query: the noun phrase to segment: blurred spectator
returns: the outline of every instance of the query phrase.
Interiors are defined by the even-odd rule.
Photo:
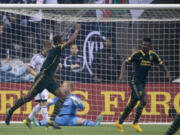
[[[28,22],[29,32],[30,32],[29,35],[30,37],[35,38],[36,42],[35,46],[36,44],[36,47],[35,47],[37,50],[37,52],[40,52],[42,45],[42,39],[43,41],[42,32],[42,24],[43,14],[42,10],[38,10],[40,11],[37,11],[34,15],[30,17]],[[36,4],[43,4],[44,2],[44,0],[36,0]]]
[[[4,49],[7,51],[9,50],[9,52],[8,52],[12,59],[13,58],[20,57],[21,55],[22,50],[21,49],[22,45],[21,44],[21,36],[22,38],[21,32],[20,21],[20,17],[21,16],[10,13],[6,13],[8,14],[4,14],[3,19],[3,29],[4,35],[2,32],[3,40],[2,38],[3,42],[3,43],[5,47]]]
[[[65,74],[65,80],[72,81],[81,81],[82,77],[81,77],[84,66],[83,68],[83,56],[79,55],[78,56],[78,51],[79,51],[77,46],[76,44],[72,44],[70,48],[71,55],[66,57],[65,58],[64,62]]]
[[[0,0],[0,3],[10,3],[12,1],[10,0]]]
[[[94,82],[98,82],[111,83],[115,83],[118,78],[120,71],[120,67],[121,63],[120,60],[120,56],[116,54],[116,52],[114,48],[112,46],[112,39],[108,38],[106,38],[106,40],[104,42],[104,47],[103,49],[99,51],[94,54],[94,60],[92,66],[93,74],[94,72],[93,78]]]
[[[11,40],[9,40],[10,36],[9,38],[9,34],[6,33],[6,26],[5,28],[2,21],[3,21],[2,16],[1,15],[0,24],[0,58],[7,58],[9,55],[9,49],[12,48],[11,45]]]
[[[9,63],[7,65],[7,62],[4,66],[3,63],[0,67],[0,82],[29,82],[31,78],[29,77],[31,76],[26,76],[26,77],[24,76],[26,72],[26,68],[25,65],[17,65],[16,67],[12,67]],[[17,72],[12,71],[14,70]]]

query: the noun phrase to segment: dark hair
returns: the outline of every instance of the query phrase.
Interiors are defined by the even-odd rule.
[[[55,45],[57,45],[63,42],[62,41],[63,36],[57,35],[53,37],[53,44]]]
[[[152,42],[151,38],[147,38],[147,37],[142,40],[145,42],[149,42],[147,43],[152,44]]]

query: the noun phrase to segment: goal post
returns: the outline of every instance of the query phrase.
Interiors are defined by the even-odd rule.
[[[45,40],[52,42],[54,35],[60,35],[64,37],[66,42],[70,38],[73,33],[75,28],[75,24],[80,23],[81,29],[73,45],[77,47],[74,53],[72,46],[66,49],[62,53],[62,57],[60,61],[62,66],[57,73],[60,75],[59,82],[61,83],[66,80],[74,82],[73,93],[80,97],[85,107],[82,111],[78,110],[78,116],[95,121],[98,115],[103,114],[103,123],[111,123],[118,120],[130,99],[131,91],[128,83],[132,70],[132,65],[128,65],[122,82],[118,82],[122,62],[136,50],[140,49],[143,38],[149,36],[152,40],[152,49],[158,53],[169,70],[171,75],[176,83],[169,83],[164,73],[158,65],[154,65],[149,73],[147,84],[145,89],[147,97],[147,104],[140,119],[140,123],[170,123],[171,119],[168,115],[169,110],[173,105],[179,114],[180,106],[179,82],[180,50],[179,46],[180,30],[180,5],[176,4],[84,4],[60,4],[56,5],[52,4],[0,4],[0,15],[1,19],[0,24],[0,94],[0,122],[4,121],[6,109],[12,106],[19,98],[27,93],[34,79],[27,71],[27,66],[34,55],[40,52]],[[22,122],[28,115],[36,104],[34,100],[24,105],[15,112],[12,118],[12,122]],[[135,114],[135,107],[132,112],[125,122],[132,122]],[[40,113],[36,116],[39,121],[42,117]],[[53,107],[49,107],[49,114],[51,114]],[[73,69],[72,65],[78,66]]]

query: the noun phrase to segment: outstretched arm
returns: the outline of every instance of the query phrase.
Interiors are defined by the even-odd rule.
[[[68,46],[75,40],[77,36],[79,31],[80,31],[81,25],[80,24],[76,24],[76,28],[75,31],[68,41],[63,44],[62,49],[66,48]]]
[[[124,73],[127,63],[128,62],[124,61],[121,67],[120,75],[119,80],[120,81],[123,79],[124,75]]]
[[[172,80],[172,78],[167,68],[164,64],[160,64],[160,67],[163,68],[164,72],[165,70],[166,76],[169,80],[170,83]]]

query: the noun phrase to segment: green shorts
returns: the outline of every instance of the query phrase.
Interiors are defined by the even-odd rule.
[[[131,90],[131,99],[139,99],[143,97],[144,95],[145,97],[145,83],[143,83],[135,81],[130,81],[129,84],[131,88],[132,92]]]
[[[37,75],[33,84],[31,87],[30,91],[37,93],[41,93],[44,89],[46,89],[50,92],[53,93],[61,86],[52,78],[53,77],[46,74],[41,74],[43,73]]]

